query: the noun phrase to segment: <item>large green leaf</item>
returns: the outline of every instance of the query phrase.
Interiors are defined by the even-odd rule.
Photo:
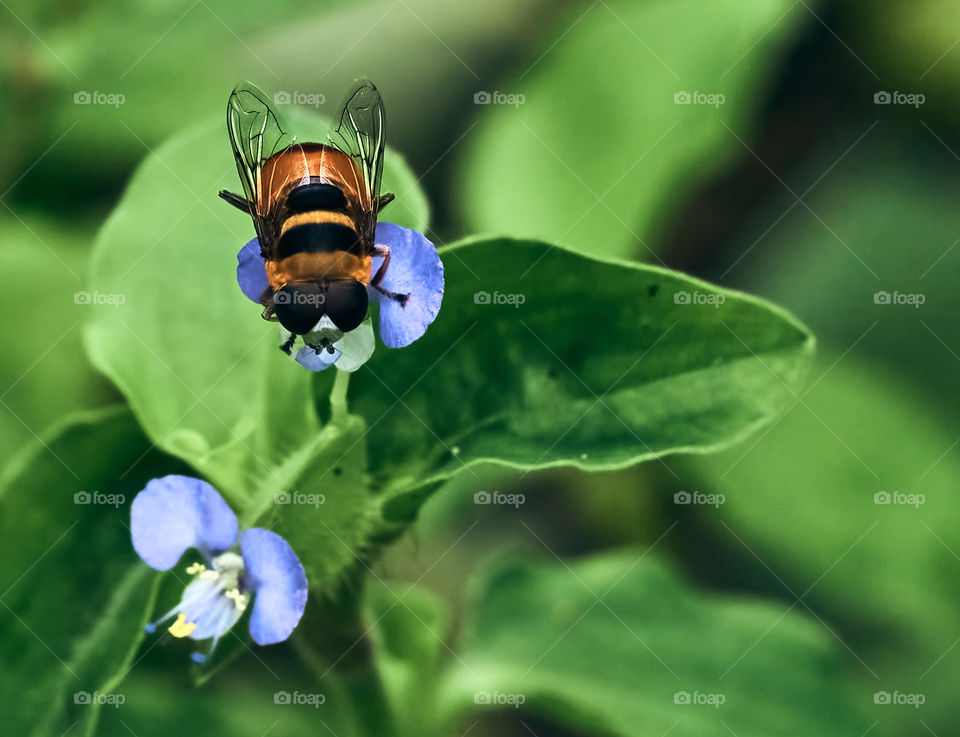
[[[301,447],[311,443],[319,425],[313,409],[310,373],[291,363],[279,352],[276,327],[259,319],[259,309],[245,298],[235,283],[236,251],[254,235],[250,219],[217,199],[218,188],[238,189],[235,168],[222,121],[211,121],[180,135],[147,158],[97,239],[91,269],[91,291],[104,295],[121,295],[122,305],[93,305],[85,339],[92,361],[120,387],[145,430],[160,447],[184,459],[203,472],[234,502],[290,490],[297,471],[288,467]],[[426,224],[426,202],[412,175],[395,153],[388,152],[383,187],[400,195],[385,211],[385,219],[422,230]],[[303,113],[290,116],[301,138],[320,138],[327,128],[323,119]]]
[[[798,391],[814,341],[806,329],[781,309],[749,296],[721,289],[672,271],[626,262],[596,260],[539,242],[493,239],[467,241],[444,250],[447,290],[440,314],[425,336],[402,353],[380,349],[351,384],[351,407],[369,422],[370,461],[394,492],[408,491],[478,463],[493,462],[524,470],[568,464],[591,471],[618,468],[673,452],[706,452],[737,440],[776,416]],[[385,508],[389,518],[404,518],[413,514],[428,486],[392,499]],[[518,294],[515,305],[495,303]]]
[[[787,605],[695,593],[664,566],[638,550],[590,558],[569,566],[511,560],[492,567],[474,583],[459,662],[447,683],[444,708],[472,716],[497,707],[513,711],[511,700],[591,734],[649,737],[735,734],[740,737],[809,734],[845,736],[862,734],[871,724],[860,715],[863,700],[847,686],[840,648],[811,620],[787,611]]]
[[[380,676],[396,721],[398,734],[409,735],[443,734],[443,725],[438,723],[435,699],[443,677],[441,671],[445,655],[444,644],[447,616],[445,603],[423,589],[389,583],[368,581],[365,599],[365,618],[374,648],[376,669]]]
[[[938,416],[927,399],[848,357],[825,376],[771,431],[752,445],[705,459],[699,469],[704,488],[726,495],[726,502],[718,511],[727,528],[718,533],[785,597],[801,596],[822,617],[838,620],[837,637],[851,649],[862,677],[877,691],[925,694],[922,716],[915,709],[878,707],[876,717],[900,722],[901,732],[915,730],[920,716],[936,731],[952,724],[955,686],[960,664],[953,652],[960,620],[956,612],[960,566],[960,518],[955,501],[960,479],[960,461],[948,451],[956,439],[956,430]],[[818,376],[830,369],[825,359]]]
[[[72,410],[89,409],[109,397],[110,387],[92,368],[79,358],[81,353],[82,320],[90,306],[83,304],[86,245],[92,226],[83,223],[71,229],[58,227],[33,215],[7,217],[4,209],[0,221],[0,313],[6,316],[8,333],[0,370],[0,447],[12,449],[37,436],[50,424]]]
[[[0,658],[3,662],[0,699],[6,729],[10,734],[60,736],[77,720],[91,727],[99,707],[85,703],[83,694],[112,694],[121,675],[129,669],[153,604],[156,577],[135,555],[129,537],[129,504],[148,479],[180,470],[181,465],[153,448],[127,410],[111,410],[78,416],[24,451],[7,466],[0,481],[0,599]]]
[[[501,92],[524,95],[522,105],[496,104],[476,108],[483,123],[472,140],[462,173],[462,208],[473,230],[539,238],[570,245],[588,253],[649,257],[667,220],[677,214],[676,200],[690,186],[743,151],[728,127],[742,137],[763,97],[764,85],[795,26],[806,17],[805,11],[786,0],[742,0],[651,2],[616,0],[572,10],[557,29],[555,45],[544,50],[519,77],[501,80]],[[675,104],[675,94],[724,95],[724,104]]]
[[[956,317],[956,276],[960,253],[956,245],[956,163],[920,124],[904,130],[885,118],[837,136],[811,159],[794,190],[801,193],[817,182],[805,200],[813,212],[796,206],[788,193],[764,212],[742,248],[748,255],[729,275],[740,283],[786,305],[810,322],[824,344],[809,393],[757,442],[705,460],[692,471],[704,488],[728,497],[718,514],[729,529],[715,532],[756,571],[756,579],[786,597],[805,595],[804,601],[831,625],[860,661],[859,672],[878,691],[925,694],[923,709],[878,706],[876,716],[901,734],[927,732],[919,718],[940,735],[953,729],[955,694],[960,665],[955,645],[960,622],[957,612],[960,541],[956,491],[960,484],[955,415],[959,407],[956,385],[960,339]],[[879,492],[924,496],[922,505],[874,503]],[[923,296],[923,304],[894,303],[894,294]],[[851,150],[847,149],[869,128],[869,134]]]
[[[815,153],[796,191],[801,192],[829,169],[829,175],[805,199],[814,214],[798,206],[787,191],[762,213],[743,249],[753,246],[747,258],[728,275],[738,284],[787,306],[809,323],[817,335],[828,336],[841,351],[855,344],[855,352],[929,383],[950,411],[960,411],[960,397],[955,390],[960,348],[960,325],[956,318],[956,276],[960,263],[960,246],[957,242],[956,205],[960,192],[956,176],[958,164],[929,132],[918,126],[908,138],[910,149],[888,120],[873,125],[870,121]],[[865,138],[837,163],[838,157],[869,128]]]
[[[367,555],[368,538],[373,528],[375,510],[370,501],[366,479],[366,443],[364,437],[365,424],[358,418],[351,415],[343,424],[333,423],[326,425],[309,444],[301,450],[292,483],[279,495],[264,496],[266,503],[277,502],[274,507],[279,523],[277,531],[287,539],[298,553],[313,591],[329,592],[346,572]]]
[[[261,652],[242,666],[236,663],[226,672],[202,688],[196,688],[185,675],[183,662],[160,669],[150,669],[145,662],[132,672],[121,689],[126,699],[119,708],[103,708],[97,730],[97,737],[129,737],[131,733],[141,737],[168,737],[172,734],[228,734],[234,737],[260,737],[275,734],[291,737],[316,737],[319,733],[341,737],[361,737],[364,733],[356,722],[350,698],[327,679],[321,682],[292,657],[271,657]]]

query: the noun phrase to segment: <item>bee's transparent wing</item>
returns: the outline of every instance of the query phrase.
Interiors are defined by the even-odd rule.
[[[352,158],[360,170],[374,216],[379,195],[385,147],[384,128],[384,108],[381,96],[375,85],[368,80],[360,80],[352,87],[343,104],[334,129],[330,134],[331,143]]]
[[[236,162],[238,172],[246,198],[251,204],[251,213],[262,249],[268,248],[273,238],[267,219],[267,204],[261,177],[263,163],[276,153],[293,144],[296,140],[285,128],[265,93],[253,83],[243,82],[235,87],[229,98],[227,108],[227,127]]]

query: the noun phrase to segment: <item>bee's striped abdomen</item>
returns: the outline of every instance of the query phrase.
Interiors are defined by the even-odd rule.
[[[324,183],[310,183],[297,188],[288,197],[286,203],[287,216],[281,224],[280,235],[276,245],[275,258],[281,260],[300,253],[332,253],[342,251],[361,256],[361,243],[353,219],[347,214],[348,204],[344,193],[336,186]]]
[[[340,188],[331,184],[319,182],[314,182],[297,187],[288,196],[286,202],[287,211],[291,213],[300,213],[315,210],[328,210],[346,212],[348,204],[345,194]]]

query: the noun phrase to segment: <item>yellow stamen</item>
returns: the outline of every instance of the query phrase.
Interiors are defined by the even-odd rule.
[[[224,593],[226,597],[234,601],[236,607],[242,612],[246,607],[248,602],[248,598],[245,594],[241,594],[238,589],[232,589]]]
[[[196,623],[187,623],[185,619],[185,615],[181,613],[178,616],[174,624],[169,627],[169,632],[175,637],[181,638],[189,636],[196,628]]]
[[[201,574],[207,569],[204,565],[200,563],[194,563],[186,568],[186,573],[191,575],[196,574]]]

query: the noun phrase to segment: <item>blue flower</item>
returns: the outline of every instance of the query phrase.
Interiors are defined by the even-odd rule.
[[[369,300],[379,302],[379,334],[385,346],[392,348],[405,347],[422,336],[439,312],[444,290],[444,273],[442,263],[433,244],[420,233],[391,223],[382,222],[377,224],[375,243],[389,247],[390,261],[378,289],[367,286]],[[336,363],[339,369],[353,371],[365,362],[373,352],[372,327],[368,320],[349,333],[342,334],[331,322],[328,326],[323,318],[314,329],[303,336],[305,345],[296,355],[296,359],[302,366],[315,371],[323,370]],[[261,256],[259,242],[255,237],[238,252],[237,280],[242,291],[250,300],[258,303],[268,284],[264,260]],[[372,260],[371,274],[376,274],[385,258],[376,255]],[[384,297],[384,292],[407,296],[405,300]],[[291,337],[289,332],[282,331],[283,340]]]
[[[253,598],[249,629],[254,641],[261,645],[274,644],[287,639],[299,622],[305,608],[308,590],[304,569],[288,543],[271,531],[257,528],[247,529],[239,539],[240,554],[232,550],[238,541],[238,525],[236,517],[215,489],[202,480],[177,475],[152,480],[134,499],[131,510],[131,527],[133,546],[140,557],[155,570],[170,570],[189,548],[197,549],[204,559],[204,563],[193,563],[185,571],[195,577],[187,586],[179,604],[145,629],[150,634],[158,625],[176,616],[168,631],[175,636],[199,640],[214,639],[208,654],[192,653],[191,659],[202,664],[215,647],[220,637],[237,622]]]

